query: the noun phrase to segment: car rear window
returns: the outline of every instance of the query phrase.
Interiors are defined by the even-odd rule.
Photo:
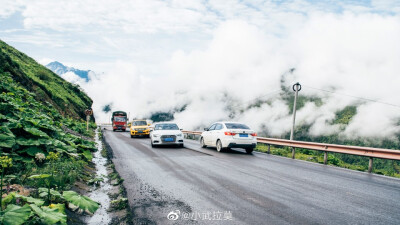
[[[225,123],[225,124],[228,130],[229,129],[250,129],[249,127],[243,124],[237,123]]]

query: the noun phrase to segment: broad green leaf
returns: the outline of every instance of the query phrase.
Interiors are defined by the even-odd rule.
[[[10,193],[5,197],[2,199],[2,205],[6,205],[13,201],[15,198],[15,192],[12,192]]]
[[[39,207],[33,204],[30,205],[30,206],[35,213],[42,219],[45,224],[55,224],[59,222],[62,224],[66,224],[67,218],[67,217],[64,213],[60,212],[58,208],[54,208],[52,209],[47,207],[43,207],[39,208]]]
[[[48,189],[46,188],[39,188],[39,196],[42,197],[47,197],[48,193]],[[51,189],[50,190],[50,194],[53,196],[57,197],[62,198],[62,197],[61,193],[55,190]]]
[[[77,152],[76,148],[72,147],[74,146],[70,146],[66,145],[68,146],[63,146],[62,148],[69,152],[76,153]]]
[[[47,138],[49,138],[49,136],[44,132],[36,128],[28,127],[24,127],[24,130],[33,135],[36,136]]]
[[[63,197],[69,202],[77,206],[81,209],[87,211],[91,212],[89,213],[93,213],[99,208],[99,204],[100,203],[96,202],[88,197],[80,195],[77,193],[73,191],[64,191],[63,193]]]
[[[83,150],[83,153],[82,153],[84,156],[88,161],[92,161],[93,157],[93,156],[89,150]]]
[[[37,126],[39,124],[40,120],[34,119],[26,119],[26,121],[30,122],[32,125]]]
[[[31,212],[30,206],[26,205],[22,207],[15,205],[11,204],[7,206],[8,207],[4,210],[4,214],[0,217],[2,224],[7,225],[20,225],[26,222],[30,216]]]
[[[57,147],[62,147],[66,146],[66,144],[56,139],[54,140],[53,141],[53,145]]]
[[[0,134],[2,134],[8,136],[15,137],[15,136],[9,128],[2,126],[0,128]]]
[[[39,140],[33,139],[27,139],[22,137],[18,137],[16,141],[18,145],[29,146],[39,146],[40,144]]]
[[[50,204],[48,207],[48,208],[53,209],[57,209],[58,212],[65,214],[65,204]]]
[[[15,194],[15,197],[18,198],[19,198],[25,201],[26,202],[36,204],[38,206],[42,206],[44,203],[44,201],[42,200],[27,196],[24,196],[19,194]]]
[[[22,124],[17,120],[12,119],[8,118],[8,120],[11,122],[7,123],[7,125],[6,126],[11,129],[13,129],[22,128]]]
[[[53,143],[52,139],[42,139],[44,138],[38,140],[40,144],[45,145],[52,145]]]
[[[44,155],[44,151],[38,147],[30,147],[25,150],[28,155],[33,156],[34,156],[38,153],[43,153]]]
[[[15,144],[16,142],[14,137],[5,135],[4,134],[0,134],[0,147],[8,148],[12,148]]]
[[[3,179],[10,180],[18,178],[18,176],[10,174],[11,175],[7,175],[3,177],[5,178]]]
[[[52,175],[46,174],[40,174],[36,175],[33,175],[28,178],[32,179],[42,179],[50,177]]]
[[[3,127],[0,127],[0,147],[11,148],[12,148],[15,143],[15,136],[11,131],[9,128],[5,127],[1,126]]]

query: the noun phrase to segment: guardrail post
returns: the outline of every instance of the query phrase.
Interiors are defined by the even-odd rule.
[[[271,145],[268,145],[268,149],[267,154],[270,154],[270,149]]]
[[[295,159],[295,149],[296,148],[292,147],[292,159]]]
[[[326,165],[327,164],[328,154],[325,150],[324,152],[324,164]]]
[[[368,173],[371,173],[373,169],[373,157],[370,157],[369,160]]]

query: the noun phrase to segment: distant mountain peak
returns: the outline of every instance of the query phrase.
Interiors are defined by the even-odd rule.
[[[74,73],[78,76],[82,78],[87,82],[90,80],[89,75],[90,70],[81,70],[71,67],[66,66],[63,64],[57,61],[53,61],[55,62],[51,62],[45,66],[60,76],[68,72],[70,72]]]

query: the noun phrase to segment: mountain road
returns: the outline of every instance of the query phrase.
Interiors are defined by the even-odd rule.
[[[113,132],[105,126],[103,131],[106,142],[113,154],[113,161],[116,169],[124,180],[123,184],[126,189],[135,224],[400,224],[400,179],[350,170],[255,152],[247,154],[241,148],[219,153],[213,148],[201,148],[198,142],[185,139],[185,148],[165,147],[151,148],[150,138],[130,138],[129,132]]]

